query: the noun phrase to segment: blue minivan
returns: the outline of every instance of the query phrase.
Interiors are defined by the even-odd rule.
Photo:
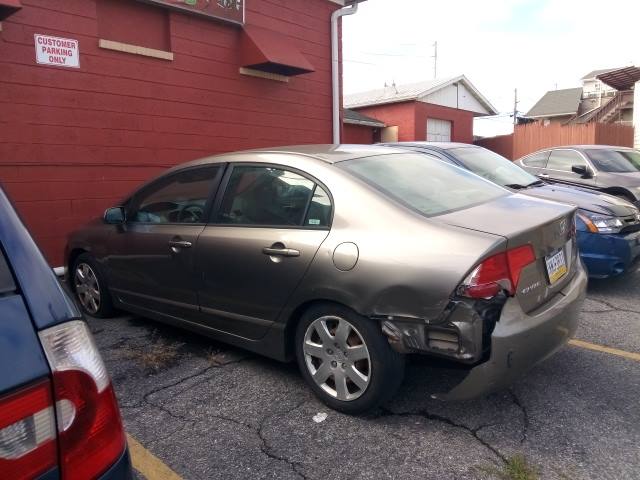
[[[0,187],[0,479],[21,480],[31,479],[52,480],[98,479],[103,480],[132,479],[132,470],[124,430],[112,384],[88,327],[74,304],[63,290],[5,194]]]
[[[577,239],[581,257],[591,278],[606,278],[624,273],[640,255],[640,210],[628,201],[614,196],[578,187],[547,183],[537,178],[509,160],[494,152],[478,146],[460,143],[430,142],[387,143],[388,146],[399,147],[424,153],[473,172],[492,182],[520,193],[536,197],[574,205],[579,208],[576,219]]]

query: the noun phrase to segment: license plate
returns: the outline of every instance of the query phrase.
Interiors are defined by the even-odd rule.
[[[563,277],[567,273],[567,269],[564,251],[560,250],[555,253],[545,257],[547,269],[549,280],[552,285]]]

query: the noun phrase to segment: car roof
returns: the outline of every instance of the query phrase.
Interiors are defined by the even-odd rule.
[[[542,152],[547,151],[567,149],[586,150],[624,150],[631,151],[635,149],[628,147],[609,145],[564,145],[562,146],[556,146],[544,148],[531,153],[526,155],[521,158],[523,158]]]
[[[383,146],[392,147],[396,147],[400,148],[405,147],[424,147],[433,150],[447,150],[459,148],[483,148],[476,145],[464,143],[456,142],[427,142],[425,141],[421,142],[403,142],[387,143]]]
[[[336,144],[320,144],[316,145],[302,145],[255,149],[235,152],[230,152],[203,158],[182,164],[175,168],[181,168],[199,165],[203,165],[237,160],[244,156],[248,156],[254,154],[279,154],[303,156],[331,164],[354,159],[380,155],[388,155],[395,152],[390,152],[388,147],[374,145]],[[403,150],[398,148],[396,153],[410,153],[406,150]]]

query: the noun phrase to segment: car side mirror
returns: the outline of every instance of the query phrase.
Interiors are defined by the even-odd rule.
[[[105,223],[117,225],[124,224],[126,220],[125,210],[124,207],[118,206],[120,207],[116,207],[108,208],[105,212],[103,217],[105,222]]]
[[[589,168],[585,165],[573,165],[571,168],[572,172],[576,173],[584,178],[591,178],[593,175]]]

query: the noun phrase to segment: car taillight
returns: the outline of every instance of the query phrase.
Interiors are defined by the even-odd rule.
[[[492,298],[502,290],[506,290],[510,295],[514,295],[522,269],[535,261],[535,255],[531,245],[524,245],[492,256],[481,262],[467,277],[458,290],[458,294],[472,298]]]
[[[125,447],[124,431],[113,389],[104,364],[85,322],[81,321],[71,321],[40,332],[40,337],[53,374],[53,389],[55,399],[59,441],[61,479],[66,480],[94,478],[105,471],[119,458]]]
[[[56,432],[51,385],[48,379],[19,390],[7,396],[0,398],[0,478],[16,480],[29,479],[36,477],[55,467],[57,463]]]

